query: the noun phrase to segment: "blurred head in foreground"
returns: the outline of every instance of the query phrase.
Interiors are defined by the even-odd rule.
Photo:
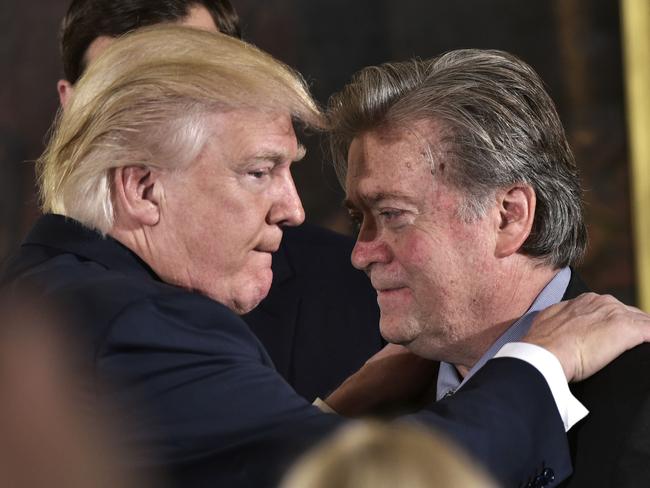
[[[84,387],[89,378],[79,372],[80,356],[76,341],[68,334],[64,317],[48,303],[27,293],[11,293],[4,290],[0,292],[0,414],[0,485],[10,487],[43,487],[58,488],[111,487],[120,488],[149,486],[144,480],[127,471],[124,462],[132,452],[123,446],[117,449],[116,432],[122,432],[121,420],[109,416],[107,406],[94,404],[92,409],[88,409]]]
[[[413,425],[401,424],[383,424],[371,422],[359,422],[341,430],[331,438],[306,455],[290,472],[282,484],[282,488],[456,488],[496,488],[495,484],[462,453],[446,440],[427,429]]]

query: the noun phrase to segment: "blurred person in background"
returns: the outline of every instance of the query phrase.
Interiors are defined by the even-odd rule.
[[[451,442],[438,434],[425,428],[403,423],[385,424],[361,421],[346,426],[305,455],[289,472],[280,488],[471,488],[497,488],[496,483]]]

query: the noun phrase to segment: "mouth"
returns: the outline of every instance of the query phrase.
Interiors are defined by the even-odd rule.
[[[265,253],[272,254],[278,251],[280,244],[281,241],[276,241],[278,242],[266,243],[262,244],[254,248],[253,250],[260,253]]]
[[[378,294],[379,293],[389,292],[406,288],[406,285],[396,282],[392,281],[372,280],[371,276],[371,284]]]
[[[268,254],[272,254],[276,252],[279,249],[277,248],[255,248],[252,250],[258,253]]]
[[[385,295],[388,294],[396,293],[402,291],[403,291],[407,288],[404,286],[396,286],[398,287],[377,288],[376,291],[379,294]]]
[[[388,287],[384,286],[376,288],[377,296],[377,300],[378,304],[382,310],[387,310],[396,306],[401,306],[410,300],[410,290],[406,287],[401,285],[397,286],[392,285]]]

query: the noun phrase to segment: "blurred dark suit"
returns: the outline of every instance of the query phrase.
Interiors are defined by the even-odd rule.
[[[625,353],[601,371],[584,381],[571,385],[571,392],[589,409],[590,414],[571,429],[568,434],[575,474],[561,486],[573,488],[611,487],[620,488],[650,487],[650,344],[643,344]],[[589,290],[574,271],[563,300],[571,299]]]
[[[324,398],[384,345],[379,330],[379,311],[374,290],[365,273],[354,269],[349,260],[354,243],[352,239],[315,226],[306,224],[296,228],[286,228],[280,249],[273,257],[273,283],[268,297],[253,311],[243,317],[267,349],[278,371],[299,394],[311,401],[316,397]]]

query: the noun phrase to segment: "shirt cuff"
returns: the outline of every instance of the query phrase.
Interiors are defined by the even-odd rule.
[[[312,405],[316,407],[324,413],[334,414],[338,413],[333,409],[323,400],[317,397],[313,402]]]
[[[552,353],[541,347],[533,344],[520,342],[512,342],[504,345],[494,357],[508,357],[520,359],[532,365],[543,375],[549,387],[563,422],[566,431],[586,416],[589,412],[571,393],[562,367],[559,361]]]

